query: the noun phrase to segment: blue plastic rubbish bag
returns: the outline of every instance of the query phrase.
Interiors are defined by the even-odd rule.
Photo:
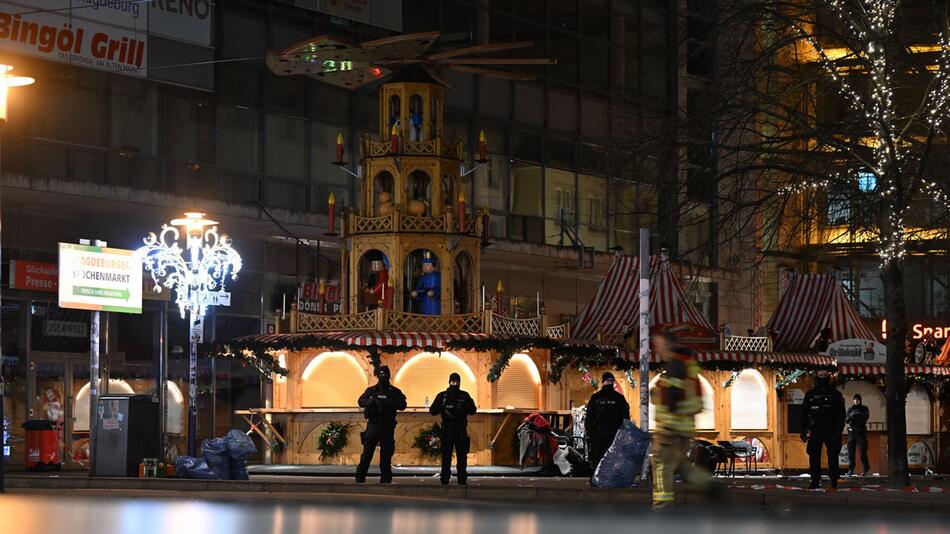
[[[224,438],[226,442],[229,454],[232,460],[240,462],[244,462],[251,456],[257,452],[256,446],[247,434],[237,429],[231,429]]]
[[[625,420],[615,436],[614,440],[596,469],[593,478],[593,486],[600,488],[624,488],[631,487],[636,477],[641,474],[643,466],[651,440],[649,433],[640,429],[629,420]]]
[[[222,480],[230,480],[230,472],[231,457],[229,452],[227,440],[224,438],[210,438],[203,441],[201,445],[202,456],[208,465],[218,478]]]
[[[187,456],[179,456],[176,460],[175,475],[179,478],[200,479],[217,480],[219,478],[204,459]]]
[[[232,459],[230,466],[229,473],[231,480],[241,480],[245,481],[249,480],[248,472],[246,466],[246,462],[242,460],[240,461]]]

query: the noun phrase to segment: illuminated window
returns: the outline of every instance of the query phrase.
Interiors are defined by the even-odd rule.
[[[494,405],[498,408],[512,407],[519,408],[539,408],[540,375],[536,365],[527,354],[514,354],[508,366],[499,378],[497,386],[497,394]]]
[[[907,435],[928,435],[932,433],[931,408],[931,403],[929,395],[925,389],[918,384],[911,387],[907,394],[905,409]]]
[[[731,430],[764,430],[768,428],[768,387],[762,375],[754,369],[744,369],[730,387],[731,401]]]
[[[715,430],[715,396],[713,388],[705,377],[699,374],[699,378],[703,401],[703,411],[696,415],[694,422],[697,430]],[[649,415],[649,428],[655,431],[655,405],[651,402],[648,407]],[[657,375],[650,381],[649,388],[651,393],[661,375]]]
[[[85,432],[89,432],[89,418],[90,412],[89,401],[90,403],[89,395],[90,385],[87,381],[80,389],[75,397],[73,410],[74,420],[74,431]],[[109,394],[124,394],[131,395],[135,393],[133,389],[125,380],[116,379],[109,380]],[[100,381],[100,389],[105,382]],[[100,390],[100,396],[104,393]]]
[[[301,376],[302,401],[301,405],[305,408],[351,407],[357,407],[359,397],[364,391],[368,384],[367,376],[357,360],[352,355],[342,352],[326,352],[317,356],[308,363]]]
[[[851,217],[851,205],[850,200],[846,193],[839,191],[828,191],[826,198],[826,206],[827,224],[832,226],[848,224]]]
[[[166,432],[173,434],[181,434],[184,409],[184,400],[181,390],[174,382],[168,381],[166,395],[167,418],[166,423]],[[89,432],[89,392],[90,386],[88,381],[78,392],[75,398],[73,412],[75,418],[74,431],[79,432]],[[136,393],[128,383],[119,379],[111,379],[109,385],[109,394],[118,394],[131,395]]]
[[[477,383],[475,375],[467,364],[454,354],[446,352],[438,353],[431,353],[423,352],[409,359],[397,372],[393,383],[404,392],[407,398],[408,407],[423,407],[427,397],[430,404],[438,393],[448,388],[448,376],[454,372],[459,374],[461,378],[461,388],[469,393],[473,399],[477,399]]]
[[[698,414],[695,419],[696,430],[715,430],[715,396],[713,388],[705,378],[701,374],[699,377],[701,388],[704,407],[703,411]]]
[[[863,171],[858,173],[858,187],[861,192],[874,192],[877,188],[877,178],[875,174],[871,172]]]

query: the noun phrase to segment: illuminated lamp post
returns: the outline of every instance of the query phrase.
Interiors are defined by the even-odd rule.
[[[144,240],[145,245],[136,251],[155,283],[154,292],[160,292],[163,286],[175,292],[175,301],[183,319],[187,318],[189,323],[189,389],[188,454],[196,457],[197,411],[196,399],[197,377],[197,344],[202,341],[202,321],[208,305],[230,305],[230,295],[224,291],[226,279],[236,280],[242,265],[242,258],[231,246],[231,240],[227,235],[218,233],[215,221],[205,219],[204,214],[191,212],[162,226],[160,234],[150,233]]]
[[[6,124],[8,116],[8,92],[10,88],[30,85],[35,82],[34,78],[10,74],[14,66],[0,64],[0,129]],[[0,493],[4,492],[4,468],[7,443],[7,427],[4,412],[4,383],[2,373],[3,354],[0,350]]]

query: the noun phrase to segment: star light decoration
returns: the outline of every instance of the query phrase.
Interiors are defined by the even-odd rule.
[[[160,292],[163,286],[175,292],[175,300],[183,320],[190,311],[194,320],[199,320],[204,316],[210,294],[223,292],[227,278],[235,280],[242,267],[242,258],[231,246],[231,239],[225,234],[219,234],[215,221],[205,219],[203,213],[188,212],[184,218],[175,219],[164,225],[157,236],[153,231],[144,240],[145,245],[135,252],[142,260],[146,270],[151,273],[156,293]],[[185,239],[184,248],[179,244],[183,232]]]
[[[840,68],[810,32],[799,26],[797,32],[817,53],[819,63],[837,85],[837,90],[853,111],[859,114],[872,134],[873,161],[869,162],[866,169],[874,174],[879,185],[878,194],[888,206],[887,228],[880,229],[879,251],[882,267],[894,261],[901,261],[905,255],[908,233],[905,223],[905,215],[910,209],[911,196],[916,193],[928,195],[950,212],[950,196],[935,182],[919,176],[914,183],[919,189],[915,191],[898,178],[906,172],[908,138],[915,132],[913,121],[919,117],[915,114],[905,117],[898,116],[893,103],[894,76],[896,69],[889,60],[888,43],[893,43],[894,19],[899,2],[892,0],[827,0],[827,4],[841,21],[853,42],[852,53],[840,58],[848,60],[860,59],[870,81],[867,92],[863,95],[854,89],[843,73],[849,70]],[[939,54],[935,68],[926,68],[934,74],[927,93],[921,104],[923,122],[931,135],[939,131],[950,114],[950,34],[943,32],[938,35]],[[780,192],[787,194],[828,187],[829,180],[812,180],[783,187]],[[850,172],[848,177],[857,181],[857,172]]]

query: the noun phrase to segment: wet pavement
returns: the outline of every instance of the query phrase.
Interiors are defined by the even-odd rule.
[[[456,534],[536,534],[638,532],[729,534],[826,532],[847,533],[885,532],[892,533],[915,532],[941,533],[950,531],[943,517],[860,514],[834,512],[790,514],[723,510],[692,510],[658,515],[645,510],[571,506],[518,506],[446,502],[407,498],[370,498],[357,495],[326,496],[305,502],[277,497],[221,500],[173,498],[34,494],[0,495],[0,532],[22,534],[92,533],[165,534],[198,533],[221,534],[334,533],[410,534],[423,533]]]

